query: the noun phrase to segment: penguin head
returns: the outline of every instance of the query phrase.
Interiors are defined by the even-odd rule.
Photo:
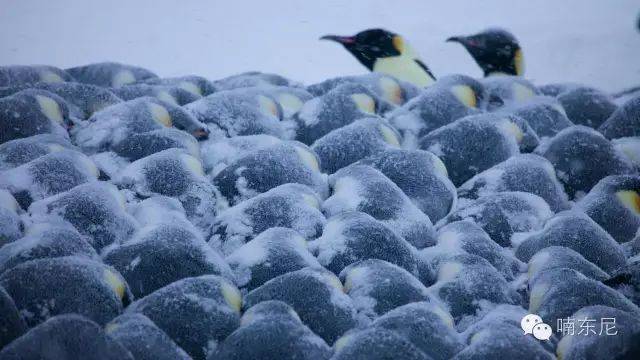
[[[457,42],[464,46],[484,72],[485,76],[492,74],[501,73],[518,76],[524,74],[524,64],[522,52],[518,42],[514,36],[506,30],[498,29],[489,29],[476,34],[467,36],[455,36],[447,39],[448,42]]]
[[[329,40],[337,42],[341,44],[363,64],[364,66],[373,71],[373,67],[377,59],[401,55],[403,51],[403,40],[399,35],[383,29],[369,29],[360,32],[353,36],[324,35],[319,39],[324,40]]]

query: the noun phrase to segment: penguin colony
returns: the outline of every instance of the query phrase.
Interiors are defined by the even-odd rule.
[[[116,63],[99,63],[64,70],[49,66],[0,66],[0,359],[585,359],[639,359],[640,348],[640,95],[621,102],[596,89],[576,84],[533,84],[523,78],[523,55],[514,37],[501,29],[449,40],[464,45],[488,77],[478,80],[460,74],[436,78],[402,37],[376,28],[351,37],[324,36],[343,45],[372,73],[331,79],[307,87],[275,74],[252,72],[213,81],[197,76],[161,78],[147,69]],[[560,318],[616,318],[617,336],[555,334],[544,342],[522,334],[520,319],[527,313],[536,313],[554,328]]]

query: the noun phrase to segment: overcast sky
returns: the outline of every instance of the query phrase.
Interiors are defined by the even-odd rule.
[[[249,70],[273,72],[308,83],[339,75],[363,73],[365,69],[336,44],[317,40],[319,36],[329,33],[350,34],[369,27],[384,27],[404,35],[436,74],[462,73],[480,77],[481,72],[459,45],[443,41],[451,35],[471,33],[491,26],[500,26],[510,30],[519,38],[525,54],[526,76],[539,84],[566,81],[581,82],[613,91],[640,84],[640,34],[635,27],[640,5],[637,0],[573,0],[517,1],[511,0],[455,1],[426,1],[374,0],[314,1],[120,0],[111,1],[79,0],[0,0],[0,64],[48,64],[65,67],[107,60],[119,61],[147,67],[162,76],[197,74],[214,79]]]

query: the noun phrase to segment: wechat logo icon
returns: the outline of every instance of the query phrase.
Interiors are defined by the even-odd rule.
[[[552,330],[550,326],[544,323],[541,317],[535,314],[528,314],[522,318],[521,323],[521,327],[523,330],[525,335],[532,334],[536,339],[541,340],[549,340],[552,334]]]

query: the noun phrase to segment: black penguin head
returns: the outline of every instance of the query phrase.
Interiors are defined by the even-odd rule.
[[[485,76],[494,73],[503,73],[511,75],[522,75],[524,71],[522,52],[517,40],[512,34],[505,30],[499,29],[489,29],[474,35],[464,36],[454,36],[446,40],[449,42],[458,42],[464,46],[484,72]]]
[[[399,35],[383,29],[369,29],[358,33],[353,36],[348,36],[326,35],[321,37],[322,40],[330,40],[335,41],[341,44],[351,53],[366,67],[372,71],[376,59],[388,57],[397,56],[401,54],[403,49],[403,43],[402,39]]]

